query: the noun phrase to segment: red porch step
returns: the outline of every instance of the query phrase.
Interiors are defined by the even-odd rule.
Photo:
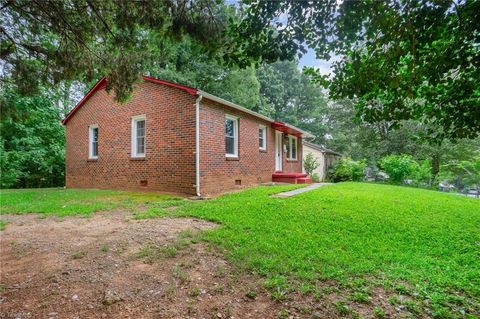
[[[297,184],[310,184],[312,183],[312,179],[308,177],[303,177],[305,178],[297,178]]]
[[[291,173],[275,172],[272,176],[272,182],[279,182],[286,183],[299,184],[312,183],[312,181],[309,177],[308,178],[306,173]]]

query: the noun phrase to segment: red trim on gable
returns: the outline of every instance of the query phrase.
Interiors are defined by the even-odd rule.
[[[271,127],[276,130],[292,135],[299,137],[301,137],[302,133],[295,130],[287,126],[286,125],[285,123],[278,121],[274,121],[276,122],[271,123]]]
[[[106,77],[102,77],[88,92],[82,99],[67,115],[62,121],[62,125],[66,125],[70,118],[77,112],[80,107],[84,105],[93,94],[97,91],[106,87],[107,81]],[[198,90],[194,88],[182,85],[167,81],[158,79],[152,77],[146,76],[142,76],[142,79],[149,82],[168,86],[180,89],[187,92],[191,95],[197,95]]]
[[[198,90],[195,88],[190,87],[171,82],[154,78],[152,77],[147,76],[143,76],[143,80],[154,83],[159,84],[167,85],[168,86],[177,88],[185,91],[191,95],[197,95]]]
[[[62,121],[62,124],[65,125],[72,116],[77,112],[80,107],[84,105],[89,98],[98,90],[102,89],[106,87],[106,78],[102,77],[88,92],[82,99],[67,115]]]

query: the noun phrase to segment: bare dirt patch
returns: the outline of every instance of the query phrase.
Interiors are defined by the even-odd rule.
[[[233,318],[358,318],[403,318],[404,310],[389,303],[387,292],[379,288],[365,296],[359,293],[359,287],[339,288],[337,282],[322,281],[307,294],[273,285],[267,292],[266,278],[239,270],[225,260],[225,256],[207,244],[196,239],[199,232],[217,227],[214,223],[192,218],[164,218],[135,220],[130,212],[115,211],[103,213],[98,213],[89,218],[79,217],[46,217],[34,214],[1,216],[8,222],[6,229],[0,233],[0,318]],[[379,307],[384,314],[374,314],[374,307]]]
[[[182,232],[194,233],[217,226],[213,223],[191,218],[165,218],[142,220],[133,220],[127,212],[96,213],[92,218],[72,217],[63,218],[53,217],[42,218],[38,215],[2,215],[8,222],[7,228],[1,233],[1,280],[0,318],[275,318],[283,306],[271,300],[268,294],[259,287],[259,278],[243,273],[237,273],[220,255],[203,243],[191,243],[171,256],[149,263],[137,255],[146,244],[156,247],[166,246],[178,240],[178,234]]]

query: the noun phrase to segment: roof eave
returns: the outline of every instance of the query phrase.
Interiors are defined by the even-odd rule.
[[[331,154],[339,156],[341,156],[343,155],[339,153],[329,149],[327,149],[317,144],[312,143],[310,142],[304,141],[304,145],[306,145],[306,146],[319,151],[323,153]]]
[[[163,80],[162,80],[147,76],[142,76],[142,80],[158,84],[161,84],[177,88],[186,92],[191,95],[201,95],[208,99],[230,107],[237,110],[251,115],[271,123],[277,122],[275,120],[239,105],[216,96],[204,91],[194,88]],[[67,115],[61,122],[65,126],[72,116],[77,112],[80,107],[84,105],[93,94],[98,90],[103,88],[106,84],[106,77],[102,77],[89,91],[82,99]],[[313,138],[316,137],[312,134],[287,123],[283,123],[283,125],[300,134],[304,138]]]
[[[197,94],[202,95],[202,96],[211,100],[228,106],[243,112],[254,116],[262,119],[271,123],[275,121],[274,120],[268,117],[246,108],[224,99],[216,96],[204,91],[200,90],[198,90]]]
[[[264,120],[270,123],[274,123],[276,121],[268,117],[239,105],[201,90],[198,90],[196,93],[206,98],[219,103],[240,111],[251,115]],[[293,130],[297,131],[305,138],[312,138],[316,137],[312,134],[287,123],[283,124]]]
[[[77,104],[65,117],[62,121],[61,123],[65,126],[70,119],[90,98],[96,91],[102,88],[106,85],[106,77],[102,77],[88,92]]]

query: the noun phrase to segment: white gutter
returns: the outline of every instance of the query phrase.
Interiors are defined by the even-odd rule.
[[[200,185],[200,101],[201,101],[203,97],[201,92],[199,92],[196,100],[195,107],[196,112],[195,121],[195,153],[196,175],[196,181],[195,185],[196,189],[196,195],[201,198]]]
[[[251,110],[236,104],[228,101],[221,98],[200,90],[196,92],[200,95],[211,100],[238,110],[269,122],[272,123],[277,121]],[[302,130],[292,125],[285,123],[285,127],[286,126],[301,133],[302,137],[309,138],[314,138],[315,136],[308,132]]]

